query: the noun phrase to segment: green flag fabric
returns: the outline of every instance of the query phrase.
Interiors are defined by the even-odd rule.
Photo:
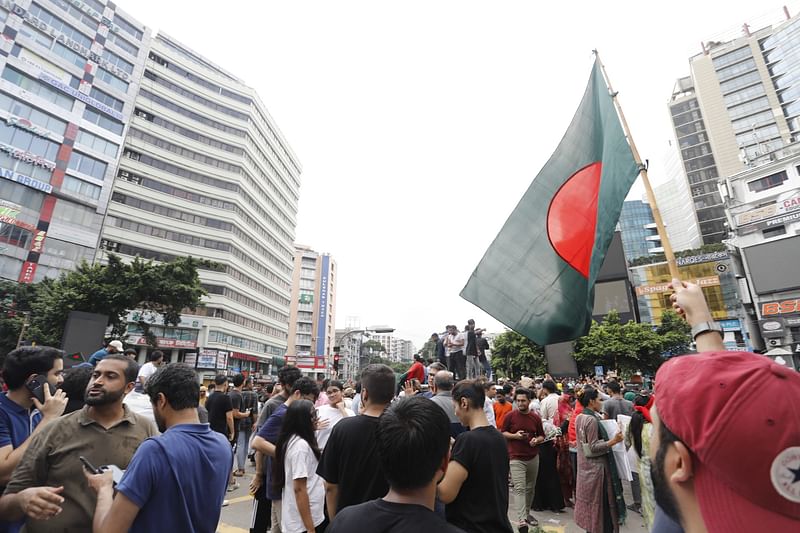
[[[639,171],[621,125],[602,73],[600,62],[596,60],[582,100],[572,121],[556,150],[534,180],[486,252],[460,295],[511,328],[541,345],[576,339],[587,332],[591,322],[595,281],[614,233],[625,198]]]

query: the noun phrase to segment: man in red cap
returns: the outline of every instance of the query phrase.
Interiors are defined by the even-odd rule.
[[[800,531],[800,404],[795,400],[800,394],[800,374],[773,362],[766,357],[750,353],[723,351],[720,332],[714,324],[700,287],[673,279],[673,306],[691,325],[699,353],[675,358],[660,367],[656,377],[655,406],[652,410],[653,432],[651,443],[652,476],[656,501],[666,514],[678,522],[687,533],[701,532]],[[752,394],[756,389],[780,391],[780,400],[768,395]],[[686,400],[698,398],[688,410]]]

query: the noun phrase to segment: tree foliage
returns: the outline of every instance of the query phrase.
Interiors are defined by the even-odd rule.
[[[406,372],[410,366],[410,363],[406,362],[396,362],[382,357],[378,355],[372,355],[368,360],[368,364],[383,364],[390,367],[394,371],[397,376],[399,376]]]
[[[650,324],[642,324],[631,321],[621,325],[618,312],[612,310],[604,319],[602,323],[593,322],[587,335],[575,341],[574,356],[582,371],[592,373],[594,366],[601,365],[608,370],[614,369],[628,375],[635,372],[654,373],[663,362],[665,350],[672,355],[687,352],[689,345],[688,325],[675,312],[667,311],[662,318],[663,325],[654,331]]]
[[[524,336],[512,330],[507,330],[494,338],[491,354],[491,365],[496,374],[511,378],[518,378],[524,375],[530,376],[543,375],[546,371],[546,365],[543,348]]]
[[[74,271],[63,273],[58,279],[47,279],[32,285],[16,285],[15,289],[3,286],[0,290],[16,291],[19,296],[18,306],[27,305],[30,311],[30,326],[25,336],[27,340],[46,345],[60,346],[70,311],[81,311],[108,315],[113,337],[124,336],[127,323],[126,316],[129,310],[138,309],[163,315],[165,325],[178,325],[183,309],[195,310],[200,304],[202,296],[206,294],[201,285],[197,270],[200,266],[210,266],[211,262],[182,257],[167,263],[155,263],[137,258],[127,264],[117,256],[109,253],[107,265],[82,263]],[[13,323],[0,323],[0,340],[2,353],[6,353],[16,345],[16,338],[9,342],[13,334]],[[140,321],[140,325],[153,344],[148,322]]]
[[[373,339],[371,339],[362,343],[362,347],[363,353],[370,353],[370,349],[376,355],[383,353],[386,353],[385,347],[383,346],[381,342]]]

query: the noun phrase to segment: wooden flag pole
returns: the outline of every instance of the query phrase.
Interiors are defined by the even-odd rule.
[[[672,278],[680,279],[680,275],[670,241],[659,210],[654,193],[648,178],[647,168],[642,162],[640,156],[630,132],[624,115],[616,93],[613,89],[610,82],[604,65],[601,60],[598,52],[595,49],[593,52],[599,62],[606,84],[611,95],[621,123],[625,135],[628,141],[635,161],[641,170],[640,172],[657,229],[668,264],[670,274]]]

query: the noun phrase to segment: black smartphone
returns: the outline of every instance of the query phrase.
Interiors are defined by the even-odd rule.
[[[83,465],[90,473],[95,474],[100,474],[104,472],[100,469],[96,467],[83,456],[79,456],[79,460],[81,461]]]
[[[47,381],[47,377],[42,375],[33,375],[26,383],[27,388],[31,393],[33,397],[43,404],[45,401],[45,392],[44,387],[49,386],[51,396],[56,393],[56,388]]]

